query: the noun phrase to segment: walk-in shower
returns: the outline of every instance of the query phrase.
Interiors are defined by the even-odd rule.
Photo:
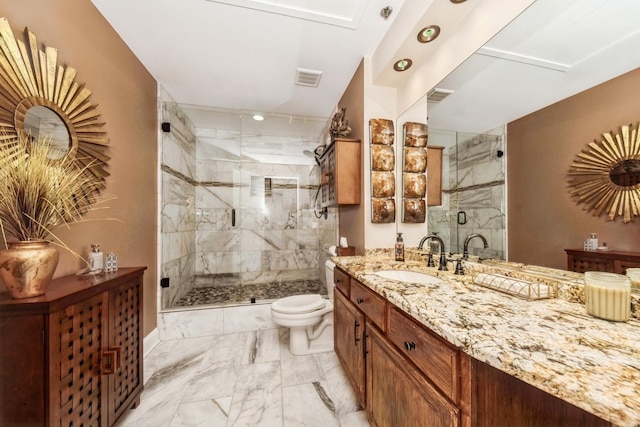
[[[335,212],[317,216],[315,198],[320,182],[320,173],[317,159],[324,147],[321,142],[326,120],[319,119],[267,116],[263,122],[254,122],[249,113],[205,110],[166,102],[163,106],[163,120],[172,123],[172,133],[163,135],[162,180],[162,276],[170,279],[168,287],[162,289],[162,310],[206,305],[220,306],[266,302],[285,296],[303,293],[327,293],[320,280],[320,263],[321,249],[326,243],[335,244]],[[306,150],[312,153],[315,163],[302,153]]]

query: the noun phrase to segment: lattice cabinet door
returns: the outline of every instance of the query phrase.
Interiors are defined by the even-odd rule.
[[[102,351],[108,344],[106,330],[108,303],[108,292],[103,293],[68,306],[50,315],[49,391],[50,425],[63,426],[107,426],[107,414],[103,399],[107,392],[107,384],[102,374]]]
[[[142,276],[109,290],[109,307],[110,311],[109,322],[109,349],[114,352],[115,365],[113,374],[108,376],[109,388],[109,425],[113,424],[125,410],[133,406],[137,406],[139,395],[143,386],[143,352],[142,345],[143,341],[142,318]]]

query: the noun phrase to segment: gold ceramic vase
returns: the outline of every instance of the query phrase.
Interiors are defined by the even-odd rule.
[[[47,241],[19,241],[17,242],[8,242],[8,249],[0,250],[0,278],[13,298],[18,299],[34,297],[45,294],[57,266],[59,259],[58,250]]]

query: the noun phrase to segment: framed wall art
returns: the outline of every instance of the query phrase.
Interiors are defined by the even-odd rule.
[[[402,182],[403,187],[402,222],[407,223],[424,223],[426,218],[426,208],[427,178],[426,174],[427,164],[427,151],[428,129],[427,124],[411,122],[406,122],[403,127],[404,138]]]
[[[370,128],[371,168],[371,183],[372,223],[395,223],[395,158],[394,143],[395,137],[393,120],[385,119],[369,119]]]

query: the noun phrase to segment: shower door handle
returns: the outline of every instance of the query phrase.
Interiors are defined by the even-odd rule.
[[[231,222],[233,227],[235,227],[236,221],[236,215],[235,208],[232,208],[231,213]]]

